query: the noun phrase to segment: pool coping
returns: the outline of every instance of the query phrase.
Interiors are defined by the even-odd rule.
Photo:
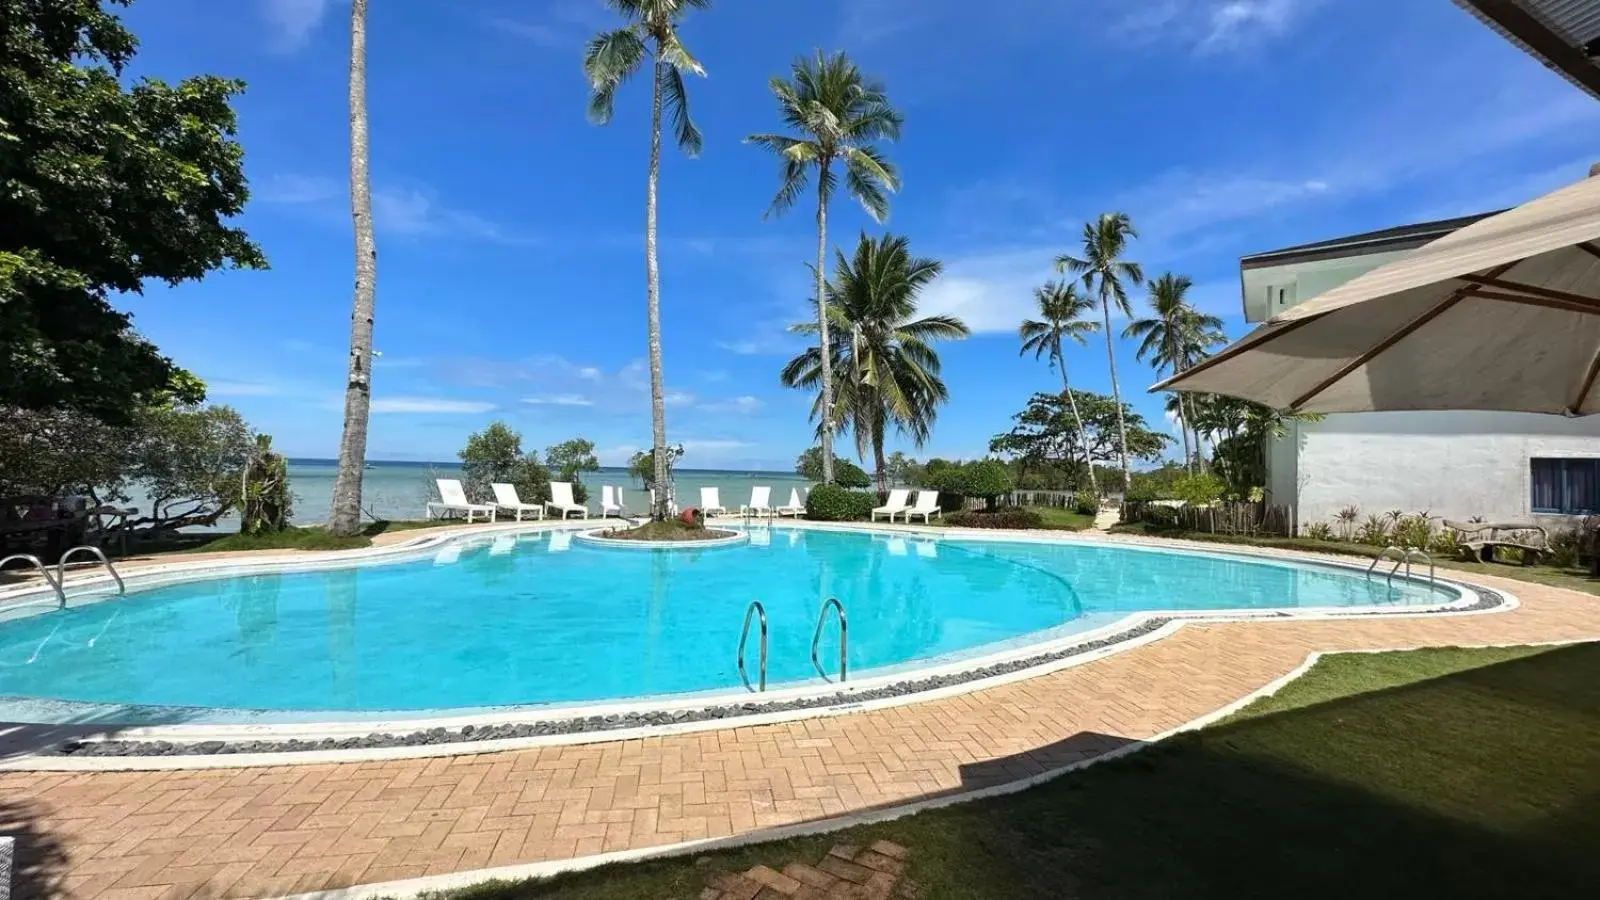
[[[1294,621],[1470,615],[1511,611],[1520,604],[1514,594],[1447,578],[1437,581],[1458,592],[1458,599],[1436,606],[1392,608],[1368,607],[1201,612],[1142,611],[1095,629],[948,662],[872,676],[845,685],[803,684],[761,694],[720,692],[594,704],[518,707],[409,716],[400,719],[279,723],[103,726],[112,733],[77,737],[80,742],[145,745],[130,755],[58,755],[33,749],[0,761],[0,768],[64,771],[190,769],[366,761],[465,755],[552,746],[598,743],[842,715],[951,697],[1038,677],[1160,640],[1187,625],[1266,620]],[[1360,564],[1271,548],[1230,547],[1218,550],[1167,541],[1086,539],[1076,533],[887,528],[804,522],[774,526],[939,538],[970,538],[980,542],[1075,543],[1206,556],[1243,557],[1366,572]],[[341,552],[340,563],[358,557],[392,561],[444,545],[508,533],[559,530],[555,522],[460,529],[373,550]],[[506,738],[451,737],[450,730],[491,731],[501,726],[558,725],[577,721],[590,725]],[[277,748],[253,752],[174,753],[161,745],[217,744],[272,744]],[[319,748],[312,742],[357,740],[378,733],[400,733],[399,742],[367,747]],[[242,560],[160,567],[164,576],[238,568]],[[669,721],[629,726],[625,717],[667,714]],[[296,570],[329,568],[326,560],[293,558]],[[251,568],[276,565],[278,560],[248,560]],[[930,681],[930,686],[906,691],[905,683]],[[123,708],[113,704],[84,704],[86,708]],[[71,727],[41,723],[38,729]]]

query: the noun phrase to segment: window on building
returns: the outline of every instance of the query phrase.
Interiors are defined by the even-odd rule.
[[[1600,459],[1565,459],[1533,458],[1531,462],[1531,510],[1540,513],[1587,514],[1600,512]]]
[[[1296,304],[1296,283],[1292,282],[1287,284],[1267,286],[1267,311],[1269,316],[1282,312]]]

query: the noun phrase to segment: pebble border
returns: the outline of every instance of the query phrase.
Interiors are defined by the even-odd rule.
[[[1185,616],[1152,617],[1125,631],[1043,654],[998,663],[958,673],[903,681],[858,692],[845,692],[780,701],[719,705],[688,710],[581,717],[550,721],[486,726],[467,725],[457,729],[436,728],[406,733],[379,733],[343,739],[172,742],[168,741],[69,741],[38,751],[39,756],[66,757],[162,757],[304,752],[459,744],[522,738],[593,733],[729,719],[732,726],[744,717],[812,709],[846,708],[875,700],[905,696],[1012,673],[1098,651],[1148,635]],[[1472,604],[1420,615],[1481,612],[1497,608],[1505,603],[1502,593],[1474,585],[1478,597]],[[1415,611],[1400,610],[1353,613],[1349,616],[1419,615]]]

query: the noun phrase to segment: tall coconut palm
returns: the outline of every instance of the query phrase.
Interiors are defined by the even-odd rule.
[[[813,59],[801,58],[792,65],[792,82],[773,76],[769,86],[779,102],[780,119],[803,137],[758,133],[745,139],[782,157],[782,183],[766,214],[780,214],[792,206],[807,187],[812,169],[817,170],[817,223],[816,298],[824,297],[827,279],[826,260],[828,205],[838,179],[835,163],[843,170],[846,188],[875,221],[883,221],[888,213],[887,193],[898,190],[900,180],[893,166],[873,145],[880,140],[897,140],[903,119],[889,104],[882,86],[864,76],[843,52],[829,56],[818,50]],[[824,482],[833,481],[832,435],[835,416],[822,415],[820,435]],[[820,354],[820,400],[824,410],[832,407],[835,390],[831,354]],[[830,346],[829,321],[819,303],[817,329],[819,347]]]
[[[1132,315],[1127,293],[1127,282],[1136,285],[1143,283],[1143,272],[1139,264],[1121,259],[1129,240],[1138,236],[1127,213],[1103,213],[1096,221],[1084,223],[1081,256],[1063,254],[1056,259],[1056,270],[1079,275],[1086,290],[1097,296],[1102,310],[1109,370],[1119,430],[1119,452],[1125,492],[1131,489],[1131,472],[1127,450],[1125,418],[1115,364],[1114,336],[1110,326],[1110,312],[1113,302],[1124,315]]]
[[[328,530],[335,535],[350,536],[359,531],[363,477],[371,398],[371,375],[376,269],[376,248],[371,214],[368,127],[366,104],[366,0],[351,0],[351,52],[348,84],[351,206],[355,247],[355,270],[343,428],[338,467],[332,496]]]
[[[1056,281],[1048,283],[1035,289],[1035,298],[1041,319],[1024,319],[1019,329],[1020,354],[1034,353],[1036,359],[1047,356],[1061,374],[1063,387],[1079,436],[1085,464],[1093,493],[1098,496],[1099,490],[1086,434],[1070,384],[1062,344],[1069,340],[1087,346],[1087,335],[1099,329],[1099,324],[1087,318],[1097,305],[1092,299],[1079,295],[1071,282]]]
[[[1168,272],[1148,283],[1151,316],[1132,321],[1123,332],[1123,337],[1141,340],[1135,355],[1141,361],[1149,360],[1159,372],[1180,372],[1193,365],[1206,355],[1209,348],[1225,341],[1220,318],[1197,311],[1188,303],[1186,295],[1193,283],[1189,277]],[[1178,416],[1185,446],[1186,465],[1193,469],[1189,431],[1195,421],[1185,394],[1179,393]]]
[[[652,74],[650,145],[647,180],[645,252],[647,284],[647,326],[652,416],[652,444],[656,485],[669,485],[659,306],[660,285],[657,252],[657,213],[663,105],[671,112],[676,143],[691,157],[699,154],[703,138],[690,117],[683,74],[704,75],[704,70],[679,40],[676,28],[688,9],[708,9],[712,0],[607,0],[607,5],[627,20],[624,27],[595,36],[586,48],[583,66],[592,90],[588,117],[598,125],[611,121],[616,89],[649,61]],[[667,516],[669,489],[657,490],[652,516],[659,520]]]
[[[932,341],[966,338],[970,331],[958,318],[942,315],[917,318],[918,294],[942,272],[942,264],[936,260],[911,256],[907,237],[888,235],[874,239],[862,233],[852,259],[837,253],[835,278],[827,285],[823,313],[830,325],[827,358],[816,348],[809,348],[789,362],[779,376],[785,386],[816,390],[821,384],[824,358],[840,376],[838,394],[831,408],[832,425],[852,429],[860,458],[864,460],[870,447],[880,491],[887,491],[884,440],[890,425],[920,447],[929,436],[940,406],[948,400],[948,391],[940,376],[940,361]],[[829,407],[819,395],[812,409],[820,424],[829,421]],[[790,327],[796,333],[817,335],[820,326],[808,321]]]

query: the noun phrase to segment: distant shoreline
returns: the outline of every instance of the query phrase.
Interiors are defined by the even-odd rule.
[[[423,461],[367,459],[366,465],[376,467],[428,469],[435,468],[459,469],[462,464],[458,461]],[[793,471],[743,468],[705,468],[675,467],[673,472],[682,473],[793,476]],[[290,466],[324,467],[333,468],[337,466],[337,459],[289,457],[287,461]],[[627,472],[627,466],[600,466],[598,471],[611,472]]]

